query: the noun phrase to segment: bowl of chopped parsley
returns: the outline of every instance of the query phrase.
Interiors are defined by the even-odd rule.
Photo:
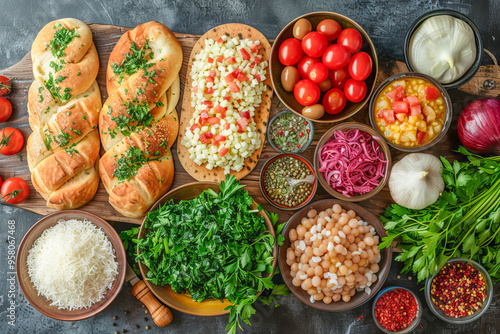
[[[230,313],[228,331],[235,330],[241,320],[246,322],[255,311],[251,305],[264,289],[273,288],[272,275],[276,267],[277,257],[276,237],[273,226],[277,221],[277,215],[267,213],[252,198],[232,174],[219,184],[212,182],[199,182],[186,184],[171,191],[162,197],[150,210],[141,227],[136,241],[139,267],[147,285],[160,301],[175,309],[188,314],[208,316]]]
[[[312,122],[288,110],[285,110],[275,115],[271,120],[267,132],[267,137],[268,141],[275,150],[282,153],[302,153],[309,147],[312,142],[314,135],[314,126]]]

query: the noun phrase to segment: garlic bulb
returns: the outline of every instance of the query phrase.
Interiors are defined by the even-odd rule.
[[[420,210],[434,203],[438,198],[444,189],[444,182],[441,175],[442,171],[442,165],[440,160],[433,155],[421,153],[413,153],[406,156],[394,165],[392,169],[389,181],[389,187],[391,195],[396,203],[406,208]]]
[[[431,17],[423,22],[416,30],[411,38],[409,46],[409,55],[410,61],[415,71],[431,76],[441,83],[450,83],[460,78],[472,65],[476,57],[476,46],[474,33],[471,27],[467,23],[460,19],[447,15],[440,15]]]

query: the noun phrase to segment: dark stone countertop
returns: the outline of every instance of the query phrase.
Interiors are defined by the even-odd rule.
[[[156,20],[165,24],[174,31],[197,34],[202,34],[209,29],[222,23],[239,22],[254,26],[270,38],[274,38],[284,25],[296,17],[309,12],[322,10],[338,12],[354,19],[368,32],[374,42],[380,58],[403,60],[402,47],[406,30],[416,17],[429,10],[439,8],[455,9],[469,16],[478,26],[483,36],[485,47],[500,58],[500,45],[496,39],[500,37],[500,0],[418,0],[412,1],[376,0],[372,1],[334,0],[297,1],[233,0],[210,1],[154,0],[2,0],[0,7],[0,68],[5,68],[16,63],[28,52],[37,33],[46,23],[57,18],[74,17],[87,22],[128,26],[132,27],[147,21]],[[13,299],[8,284],[9,272],[7,265],[7,242],[0,246],[0,333],[116,333],[210,333],[223,333],[228,316],[206,317],[195,317],[174,311],[174,322],[163,330],[155,326],[150,316],[132,294],[130,285],[126,283],[118,298],[104,311],[95,317],[78,322],[63,322],[46,317],[30,306],[16,284]],[[256,303],[257,314],[251,317],[253,327],[244,326],[244,333],[377,333],[371,315],[371,302],[353,310],[341,313],[327,313],[308,308],[292,295],[280,299],[282,306],[275,308]],[[436,319],[425,306],[422,324],[414,333],[497,333],[500,329],[500,292],[496,291],[493,302],[488,312],[478,321],[466,326],[450,325]],[[15,220],[15,236],[17,246],[25,233],[42,216],[0,204],[0,240],[7,240],[7,220]],[[399,285],[407,287],[418,293],[423,302],[422,284],[417,285],[414,278],[409,280],[407,275],[398,276],[402,266],[394,261],[386,285]],[[10,298],[16,301],[15,327],[8,325],[7,309]],[[117,230],[128,229],[127,224],[115,223]],[[146,330],[148,324],[152,329]]]

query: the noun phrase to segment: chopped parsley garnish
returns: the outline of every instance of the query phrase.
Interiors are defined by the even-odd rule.
[[[162,107],[165,105],[161,102],[159,101],[155,103],[157,107]]]
[[[153,119],[153,117],[149,111],[149,105],[144,103],[140,104],[136,104],[129,102],[126,106],[126,112],[130,117],[121,114],[117,117],[110,117],[115,122],[122,133],[126,136],[130,136],[130,132],[136,132],[137,127],[145,126],[149,126]]]
[[[68,156],[73,157],[73,153],[80,153],[75,149],[74,148],[76,145],[76,143],[73,143],[70,147],[66,148],[65,147],[65,151],[70,155]]]
[[[60,91],[60,87],[59,87],[55,84],[60,82],[65,79],[60,80],[60,78],[67,78],[65,77],[58,77],[55,81],[52,75],[53,74],[49,72],[49,79],[45,84],[45,86],[49,91],[51,95],[54,99],[58,98],[59,100],[66,101],[70,99],[71,98],[71,94],[69,93],[71,89],[68,87],[64,89],[64,93],[61,97]]]
[[[117,167],[114,172],[113,176],[118,178],[118,180],[127,180],[135,176],[140,168],[146,163],[155,159],[150,159],[146,158],[140,149],[131,145],[124,154],[120,157],[117,162]]]
[[[44,86],[40,86],[38,90],[39,93],[41,93],[45,87]]]
[[[44,113],[46,114],[50,111],[50,107],[47,107],[47,108]]]
[[[50,151],[51,147],[52,139],[50,135],[51,134],[47,132],[49,131],[47,130],[44,131],[45,138],[44,143],[48,151],[49,149]]]
[[[70,30],[63,27],[54,33],[54,38],[50,42],[50,47],[53,57],[60,58],[66,55],[64,51],[68,44],[76,37],[80,37],[76,30],[77,29]]]
[[[74,138],[70,135],[70,134],[63,131],[63,132],[56,137],[54,137],[55,142],[59,144],[59,146],[63,147],[67,145],[70,142],[68,141]]]
[[[142,69],[145,77],[147,76],[151,77],[147,70],[156,63],[148,63],[148,59],[146,59],[146,50],[150,50],[150,48],[147,39],[143,48],[137,49],[135,42],[131,41],[130,51],[125,58],[120,64],[116,63],[113,64],[112,67],[114,74],[119,76],[118,84],[122,83],[124,74],[129,75],[129,76],[137,72]],[[153,50],[149,53],[149,57],[151,60],[154,56]]]
[[[81,72],[79,72],[78,71],[77,76],[80,76]]]
[[[54,81],[56,84],[60,83],[66,79],[68,77],[66,76],[61,76],[57,77]]]
[[[79,135],[81,135],[81,131],[79,130],[73,129],[75,130],[71,130],[74,132]]]
[[[53,61],[51,61],[49,65],[49,67],[55,68],[54,69],[54,71],[57,72],[61,70],[65,66],[61,65],[60,65]]]
[[[86,116],[84,115],[82,115],[82,119],[85,120],[86,120]]]
[[[44,100],[44,98],[42,94],[40,94],[39,97],[40,97],[40,101],[38,102],[43,102]]]

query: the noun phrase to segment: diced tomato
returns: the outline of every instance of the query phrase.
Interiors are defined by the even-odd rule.
[[[216,59],[217,62],[223,62],[224,58],[224,57],[222,54],[220,57],[219,55]]]
[[[193,92],[196,93],[198,92],[198,86],[196,86],[193,88]]]
[[[208,76],[205,78],[207,82],[212,82],[213,83],[214,82],[214,78],[210,76]]]
[[[243,118],[240,118],[237,122],[237,124],[240,130],[244,130],[247,127],[248,123],[247,118],[241,117]]]
[[[236,60],[234,56],[230,56],[232,57],[228,57],[227,60],[230,64],[232,64],[236,63]]]
[[[411,109],[411,114],[412,116],[416,116],[421,114],[421,109],[420,104],[413,106],[409,109]]]
[[[227,130],[230,128],[230,123],[225,123],[224,125],[224,129]]]
[[[219,154],[221,157],[227,154],[229,150],[228,148],[224,147],[223,147],[219,150]]]
[[[223,41],[222,37],[220,37],[217,42],[220,43],[224,43],[224,39]]]
[[[241,117],[243,117],[247,119],[250,119],[250,112],[248,111],[244,111],[240,112]]]
[[[191,133],[192,132],[198,127],[197,124],[193,124],[190,129]]]
[[[417,106],[417,105],[420,106],[420,102],[418,98],[415,96],[411,95],[407,97],[406,97],[410,107]]]
[[[402,101],[405,96],[404,88],[402,86],[398,85],[394,90],[386,94],[386,96],[390,98],[393,102],[396,101]]]
[[[209,138],[210,139],[214,137],[214,134],[212,132],[209,131],[205,132],[206,139],[207,138]]]
[[[409,111],[409,106],[407,101],[394,101],[393,105],[393,109],[395,113],[403,113],[408,114],[410,110]]]
[[[262,81],[261,80],[261,76],[258,74],[256,74],[255,77],[258,82]]]
[[[220,118],[218,117],[209,117],[208,119],[208,123],[211,125],[218,124],[220,123]]]
[[[237,102],[238,104],[241,103],[242,100],[241,99],[237,99]]]
[[[213,145],[216,146],[219,142],[224,141],[226,141],[227,138],[224,136],[220,134],[218,134],[214,137],[214,141]]]
[[[253,44],[250,48],[253,53],[258,53],[259,49],[260,51],[261,45],[259,45]]]
[[[213,94],[214,90],[213,87],[206,87],[204,93],[207,94]]]
[[[209,140],[214,137],[213,133],[209,131],[200,135],[199,139],[201,143],[205,144],[211,141]]]
[[[209,109],[213,107],[213,102],[208,100],[204,100],[206,101],[203,101],[203,104],[209,108]]]
[[[255,58],[254,56],[254,60],[256,64],[260,64],[261,60],[261,58],[260,58],[256,56]]]
[[[247,81],[248,79],[248,78],[244,73],[240,73],[239,75],[238,73],[237,79],[240,81]]]
[[[225,119],[226,118],[226,114],[225,113],[221,113],[220,116],[221,119]]]
[[[208,57],[208,63],[213,63],[214,61],[214,59],[210,57]]]
[[[240,69],[241,68],[237,68],[231,73],[236,79],[240,73],[242,73]]]
[[[225,79],[228,84],[234,81],[235,79],[235,78],[232,73],[230,73],[226,75],[225,78]]]
[[[237,84],[233,82],[229,82],[228,86],[230,91],[236,93],[240,91],[240,89]]]
[[[206,118],[200,117],[199,116],[198,123],[202,126],[204,125],[208,122]]]
[[[395,121],[394,110],[390,109],[391,110],[385,110],[383,111],[383,115],[385,120],[390,123],[394,123]]]
[[[211,69],[209,73],[209,77],[210,76],[214,78],[216,76],[216,72],[215,69]]]
[[[249,65],[250,68],[254,68],[256,64],[257,63],[252,63]]]
[[[229,102],[230,102],[231,98],[231,96],[225,96],[227,97],[223,97],[223,99]]]
[[[431,86],[426,86],[425,89],[426,99],[429,100],[434,100],[438,98],[440,94],[439,90],[435,87]]]
[[[425,138],[427,133],[419,130],[417,132],[417,136],[418,144],[422,144]]]
[[[225,113],[227,110],[228,109],[220,106],[221,105],[216,105],[214,109],[215,112],[218,113]]]
[[[250,56],[248,52],[244,49],[246,48],[240,48],[240,50],[243,60],[250,60]]]

